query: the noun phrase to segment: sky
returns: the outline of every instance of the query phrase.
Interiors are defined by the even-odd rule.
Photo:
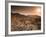
[[[41,16],[41,7],[37,6],[12,6],[11,9],[12,9],[12,13],[19,13],[23,15],[36,15]]]

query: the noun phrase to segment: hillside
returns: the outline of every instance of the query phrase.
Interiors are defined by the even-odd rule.
[[[36,30],[40,30],[41,28],[41,16],[33,15],[27,15],[29,16],[22,15],[18,13],[14,13],[16,14],[12,13],[11,16],[11,31],[23,31]]]

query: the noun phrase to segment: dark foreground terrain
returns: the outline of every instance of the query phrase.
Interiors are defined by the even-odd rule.
[[[40,30],[41,28],[41,16],[33,15],[28,16],[22,15],[18,13],[14,13],[16,14],[11,14],[11,31],[23,31],[36,30]]]

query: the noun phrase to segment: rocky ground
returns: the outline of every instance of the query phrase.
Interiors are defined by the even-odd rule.
[[[30,15],[28,16],[22,15],[18,13],[14,13],[16,14],[11,14],[11,31],[23,31],[36,30],[40,30],[41,28],[41,16],[34,15]]]

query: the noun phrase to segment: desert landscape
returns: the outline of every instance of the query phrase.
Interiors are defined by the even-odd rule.
[[[28,31],[37,30],[41,30],[41,10],[40,12],[41,8],[42,7],[37,6],[39,7],[31,6],[27,7],[29,6],[11,6],[11,31]]]

